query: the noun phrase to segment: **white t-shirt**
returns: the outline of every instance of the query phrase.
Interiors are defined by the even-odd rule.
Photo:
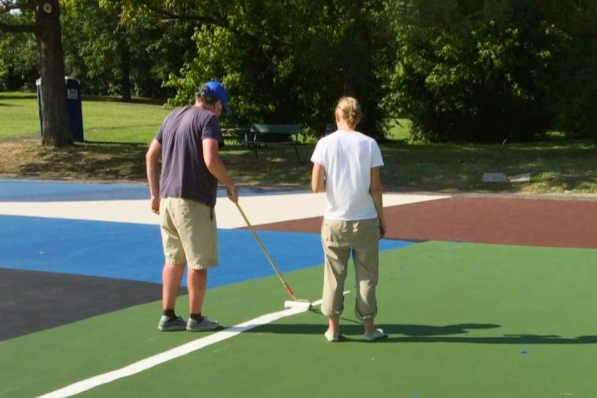
[[[325,168],[326,182],[327,206],[323,218],[331,220],[352,221],[376,218],[378,216],[372,197],[369,192],[371,180],[371,169],[383,166],[383,160],[377,141],[359,132],[352,132],[339,130],[319,140],[311,158],[311,162],[321,164]]]

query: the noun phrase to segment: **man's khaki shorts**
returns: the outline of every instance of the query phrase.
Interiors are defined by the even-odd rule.
[[[163,198],[160,202],[161,232],[166,264],[187,265],[193,269],[206,269],[218,266],[218,255],[217,226],[214,208],[196,201],[177,198]]]

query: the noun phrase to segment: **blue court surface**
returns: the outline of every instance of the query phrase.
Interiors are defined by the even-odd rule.
[[[149,195],[147,186],[142,184],[114,184],[86,183],[39,181],[0,180],[0,202],[39,202],[62,201],[88,201],[111,200],[123,200],[146,199]]]
[[[154,225],[17,216],[0,215],[0,268],[103,277],[160,284],[163,258],[159,227]],[[121,184],[94,184],[62,182],[43,182],[2,180],[0,184],[0,202],[21,202],[116,200],[146,199],[148,195],[147,185]],[[272,275],[274,271],[250,231],[221,229],[219,233],[220,266],[210,273],[210,287],[216,287]],[[287,232],[259,231],[259,235],[275,262],[282,272],[297,270],[320,265],[323,261],[323,253],[319,234]],[[387,250],[408,246],[409,242],[382,239],[379,250]],[[248,194],[262,194],[255,191]],[[265,194],[280,194],[270,192]]]
[[[94,201],[147,199],[149,195],[147,184],[121,184],[66,182],[44,181],[0,180],[0,202],[47,202],[70,201]],[[271,191],[256,188],[252,190],[243,190],[243,196],[284,194],[289,192],[281,190]],[[218,191],[218,197],[226,197],[226,192],[223,188]]]

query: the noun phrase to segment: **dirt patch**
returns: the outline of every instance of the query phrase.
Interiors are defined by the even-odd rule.
[[[104,144],[98,145],[85,143],[66,148],[53,148],[43,147],[39,140],[0,141],[0,177],[7,178],[72,179],[87,180],[116,180],[145,181],[145,154],[148,146],[140,144]]]
[[[115,181],[146,182],[145,156],[147,149],[147,144],[94,142],[76,143],[73,147],[61,148],[53,148],[43,147],[38,139],[0,141],[0,178],[18,178],[60,180]],[[253,153],[242,146],[226,146],[221,154],[234,182],[239,186],[251,186],[291,188],[308,188],[310,182],[311,168],[309,157],[312,148],[303,148],[302,160],[297,160],[292,150],[288,151],[275,149],[264,151],[257,159]]]

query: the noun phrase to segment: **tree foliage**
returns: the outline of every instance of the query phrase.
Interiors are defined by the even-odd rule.
[[[0,89],[11,90],[18,90],[24,88],[33,89],[35,81],[39,76],[39,55],[34,35],[3,35],[0,39]]]
[[[208,80],[220,80],[229,88],[233,111],[226,123],[244,125],[255,122],[302,123],[322,135],[325,123],[333,123],[333,106],[342,95],[353,95],[361,101],[366,116],[359,128],[366,133],[380,138],[390,117],[411,117],[415,137],[433,141],[501,142],[505,140],[530,140],[542,136],[550,129],[561,129],[572,137],[586,137],[597,133],[597,113],[592,103],[597,93],[597,3],[593,0],[325,0],[253,0],[65,0],[49,0],[62,15],[65,73],[82,80],[86,94],[156,97],[170,96],[170,106],[190,103],[198,86]],[[39,11],[45,2],[38,0],[0,0],[0,31],[34,33],[0,37],[0,88],[13,88],[36,77],[48,63],[40,56],[46,33],[51,32],[56,55],[46,59],[55,60],[61,57],[55,29]]]
[[[597,139],[597,108],[594,103],[597,98],[597,47],[597,40],[586,37],[571,38],[565,52],[559,60],[556,74],[553,81],[551,95],[556,112],[554,129],[563,132],[570,138],[590,138]]]
[[[329,0],[318,2],[303,0],[263,0],[252,2],[236,2],[229,8],[227,21],[216,25],[204,24],[193,35],[197,45],[196,57],[192,62],[188,62],[179,74],[173,74],[169,84],[179,92],[170,104],[188,104],[199,84],[212,79],[220,80],[230,89],[233,112],[228,121],[241,124],[256,122],[281,123],[300,123],[311,126],[319,133],[323,133],[325,123],[332,123],[335,102],[343,95],[354,95],[362,102],[366,117],[360,128],[368,134],[378,135],[385,120],[384,111],[378,107],[379,100],[384,94],[383,75],[380,71],[389,67],[387,54],[391,52],[392,42],[383,13],[383,2],[376,0],[352,2]]]
[[[161,20],[156,16],[141,12],[132,17],[124,19],[125,8],[113,2],[102,7],[98,0],[80,0],[72,2],[65,8],[63,18],[64,29],[70,33],[64,39],[67,70],[85,82],[85,90],[86,94],[119,95],[127,101],[133,96],[158,98],[167,96],[161,84],[172,71],[180,69],[185,59],[185,54],[194,48],[192,40],[193,26],[181,21]]]
[[[505,139],[516,140],[530,140],[543,135],[552,124],[553,110],[549,100],[549,87],[554,71],[554,65],[560,54],[565,39],[560,30],[547,24],[535,7],[530,6],[531,1],[509,0],[479,0],[475,1],[455,0],[438,3],[424,0],[411,1],[396,29],[401,50],[393,81],[394,94],[385,102],[413,119],[413,131],[420,138],[437,141],[501,142]]]

